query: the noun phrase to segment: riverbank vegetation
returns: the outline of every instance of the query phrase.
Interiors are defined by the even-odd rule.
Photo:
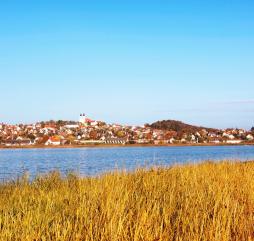
[[[25,177],[13,183],[0,184],[0,240],[194,240],[254,240],[254,162],[222,162],[218,163],[206,162],[200,164],[191,164],[166,168],[154,168],[147,170],[138,170],[132,173],[124,172],[109,173],[98,177],[79,178],[74,175],[70,175],[66,178],[61,178],[58,173],[53,173],[42,178],[38,178],[30,183]]]

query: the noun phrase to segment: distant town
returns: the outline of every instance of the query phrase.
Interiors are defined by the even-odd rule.
[[[97,145],[101,144],[108,145],[120,145],[133,144],[150,145],[199,144],[254,144],[254,127],[249,130],[231,128],[222,130],[218,129],[199,127],[186,124],[179,121],[171,120],[159,121],[152,124],[146,124],[142,126],[132,126],[116,124],[108,124],[102,121],[93,120],[89,118],[84,114],[80,114],[78,121],[65,121],[61,120],[55,121],[40,122],[32,124],[22,124],[12,125],[0,123],[0,146],[5,147],[36,146],[60,146],[75,145],[79,146],[86,145]]]

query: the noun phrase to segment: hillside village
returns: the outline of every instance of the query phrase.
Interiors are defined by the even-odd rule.
[[[49,146],[72,145],[91,145],[102,144],[106,145],[119,144],[123,145],[128,144],[150,144],[159,145],[182,144],[196,144],[200,143],[215,144],[227,144],[254,143],[254,127],[249,131],[242,129],[228,129],[222,130],[191,126],[178,121],[165,121],[153,123],[152,125],[146,124],[143,126],[132,126],[116,124],[108,124],[102,121],[96,121],[86,117],[84,114],[81,114],[79,121],[56,121],[40,122],[28,125],[22,124],[14,125],[0,124],[0,144],[2,147],[29,146]],[[183,128],[187,126],[189,128]]]

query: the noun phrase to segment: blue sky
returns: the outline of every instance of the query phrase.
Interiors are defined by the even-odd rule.
[[[17,123],[53,119],[77,119],[80,112],[84,112],[93,118],[106,121],[133,124],[141,124],[161,119],[175,119],[194,124],[212,127],[238,127],[249,128],[254,125],[254,2],[243,0],[183,1],[179,0],[165,1],[115,1],[41,0],[33,1],[3,0],[0,4],[0,122]]]

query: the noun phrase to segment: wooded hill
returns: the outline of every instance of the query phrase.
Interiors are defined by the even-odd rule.
[[[160,121],[157,121],[148,126],[155,129],[166,130],[170,130],[178,132],[190,133],[194,133],[198,131],[200,131],[204,129],[207,131],[211,131],[216,132],[220,130],[216,129],[199,126],[196,126],[184,123],[180,121],[172,120],[164,120]]]

